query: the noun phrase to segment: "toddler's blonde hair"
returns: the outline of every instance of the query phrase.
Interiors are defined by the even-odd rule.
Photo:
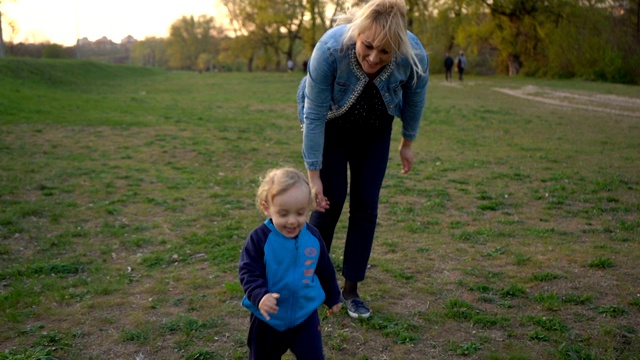
[[[258,189],[256,199],[256,204],[259,209],[261,209],[263,203],[270,204],[275,197],[282,194],[298,185],[302,185],[305,186],[309,194],[309,200],[308,205],[310,210],[315,207],[314,201],[310,187],[304,175],[298,170],[291,167],[282,167],[268,170],[262,179]]]

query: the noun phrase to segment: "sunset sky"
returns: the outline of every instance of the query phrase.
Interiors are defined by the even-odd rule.
[[[2,0],[1,6],[3,27],[3,35],[5,42],[27,42],[31,43],[48,41],[67,46],[75,45],[76,39],[86,37],[92,42],[104,36],[117,43],[130,34],[139,41],[149,36],[166,37],[172,23],[185,15],[192,15],[196,17],[203,14],[216,18],[216,24],[226,26],[226,11],[217,0],[184,0],[174,1],[140,0],[111,0],[107,1],[85,0]],[[8,22],[14,22],[16,26],[15,32],[8,26]]]

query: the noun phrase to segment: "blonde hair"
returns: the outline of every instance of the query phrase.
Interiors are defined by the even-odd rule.
[[[275,197],[282,194],[298,185],[303,185],[308,189],[309,197],[309,210],[315,207],[314,201],[310,187],[304,175],[296,169],[289,167],[282,167],[268,170],[262,179],[258,189],[256,199],[256,205],[260,210],[263,203],[271,203]]]
[[[390,43],[395,53],[401,54],[407,57],[415,74],[425,75],[425,71],[420,64],[411,45],[408,34],[407,19],[406,15],[407,9],[404,0],[371,0],[366,5],[361,8],[355,8],[338,16],[336,24],[347,24],[347,28],[343,40],[346,45],[355,42],[358,36],[372,29],[377,32],[376,37],[373,41],[374,46],[381,46]]]

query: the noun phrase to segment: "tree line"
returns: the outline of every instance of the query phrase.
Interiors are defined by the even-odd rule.
[[[409,29],[420,38],[430,53],[432,72],[440,72],[445,54],[464,50],[469,60],[469,72],[481,74],[500,74],[566,78],[575,78],[639,84],[640,78],[640,0],[407,0]],[[144,64],[165,59],[161,66],[202,70],[215,64],[218,69],[239,70],[282,70],[287,59],[292,59],[299,65],[308,58],[318,38],[333,25],[335,13],[365,2],[360,0],[221,0],[228,11],[232,37],[212,17],[202,16],[197,19],[182,18],[173,24],[168,38],[141,41],[135,46],[132,61]],[[162,53],[162,42],[167,53]]]
[[[419,37],[430,54],[432,74],[443,71],[443,62],[447,51],[453,55],[462,49],[469,60],[468,72],[478,74],[501,74],[561,78],[574,78],[634,84],[640,84],[640,0],[406,0],[409,8],[408,19],[409,29]],[[334,15],[351,7],[361,5],[365,0],[220,0],[228,12],[228,18],[221,21],[210,16],[182,17],[171,24],[168,38],[150,38],[139,41],[131,49],[130,62],[138,65],[202,71],[211,70],[229,71],[284,70],[287,59],[293,59],[298,67],[307,59],[320,36],[334,24]]]

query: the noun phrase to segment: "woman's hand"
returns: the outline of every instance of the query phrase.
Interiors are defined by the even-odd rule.
[[[406,174],[410,172],[412,168],[413,158],[412,141],[402,138],[399,150],[401,162],[402,162],[402,174]]]
[[[324,196],[323,191],[323,186],[322,182],[320,178],[320,170],[308,170],[309,184],[311,188],[312,194],[314,196],[316,205],[315,210],[322,212],[329,208],[329,200]]]

